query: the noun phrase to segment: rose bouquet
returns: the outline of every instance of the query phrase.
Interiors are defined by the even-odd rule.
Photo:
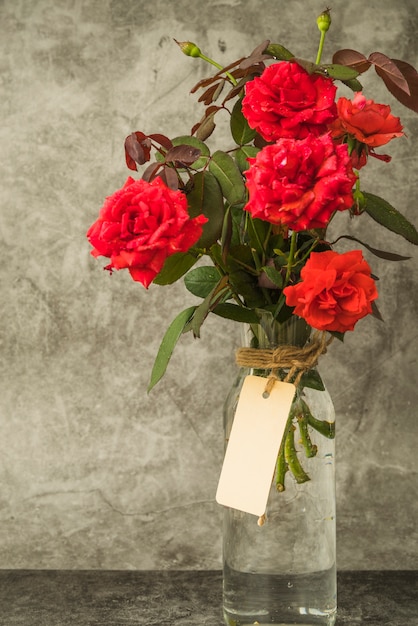
[[[315,63],[298,57],[283,46],[266,40],[249,55],[223,67],[205,56],[193,42],[177,42],[183,53],[216,66],[215,74],[199,81],[191,92],[201,92],[199,99],[205,109],[190,133],[168,137],[160,133],[132,132],[125,140],[126,165],[132,172],[145,165],[139,180],[129,176],[122,188],[106,198],[98,219],[87,232],[95,256],[108,257],[107,271],[127,269],[134,280],[148,288],[150,284],[169,285],[182,278],[188,291],[201,300],[178,314],[165,334],[153,368],[149,389],[162,378],[179,337],[188,332],[199,338],[202,324],[210,313],[242,323],[258,324],[262,314],[268,312],[280,325],[296,315],[313,328],[342,338],[345,332],[352,331],[359,320],[370,314],[379,317],[375,276],[361,249],[394,262],[406,259],[396,253],[374,249],[365,242],[343,233],[333,242],[328,236],[328,226],[338,212],[358,221],[365,213],[382,226],[417,245],[418,231],[397,209],[381,198],[362,189],[362,172],[371,158],[389,163],[391,157],[376,150],[404,134],[400,119],[392,114],[389,105],[377,103],[364,94],[358,76],[372,68],[399,102],[418,113],[418,74],[411,65],[376,52],[367,57],[351,49],[337,50],[330,63],[321,62],[324,40],[331,21],[328,9],[317,19],[321,41]],[[231,137],[222,137],[227,147],[211,151],[209,142],[219,114],[228,114]],[[341,253],[335,248],[342,239],[356,242],[361,248]],[[337,96],[337,85],[346,85],[353,93],[352,99]]]
[[[330,237],[329,226],[337,214],[359,221],[365,213],[381,226],[418,245],[418,233],[414,226],[384,199],[363,189],[362,172],[372,158],[388,163],[392,158],[378,149],[404,134],[402,124],[387,105],[376,102],[363,92],[360,75],[372,68],[397,100],[418,113],[418,74],[413,67],[376,51],[368,57],[351,49],[338,50],[328,64],[321,61],[325,36],[331,23],[328,9],[317,20],[320,33],[319,51],[314,62],[296,56],[282,45],[265,41],[250,54],[224,67],[205,56],[193,42],[178,43],[183,53],[216,66],[215,74],[199,81],[191,92],[199,92],[204,112],[188,134],[169,136],[135,130],[125,140],[126,165],[133,172],[144,166],[140,179],[128,178],[123,187],[106,199],[99,216],[87,233],[94,255],[110,258],[107,271],[127,269],[134,280],[145,285],[170,285],[183,277],[185,286],[199,301],[179,313],[166,331],[153,367],[149,389],[163,377],[178,339],[187,332],[198,338],[204,321],[211,313],[247,325],[250,339],[248,347],[239,349],[236,360],[241,372],[225,404],[226,439],[230,440],[230,430],[248,369],[267,381],[262,397],[270,395],[278,378],[293,384],[290,411],[286,406],[284,427],[266,472],[266,498],[280,490],[282,497],[272,497],[257,526],[250,510],[226,502],[224,524],[224,612],[226,624],[267,623],[299,623],[334,624],[336,608],[335,524],[335,479],[333,469],[334,417],[332,403],[314,366],[333,336],[340,339],[368,314],[378,317],[376,278],[362,250],[390,261],[406,259],[394,251],[378,250],[349,234]],[[259,493],[254,456],[263,461],[264,448],[258,444],[264,408],[249,409],[254,423],[254,439],[249,438],[235,493],[247,492],[250,482]],[[219,115],[228,116],[230,133],[222,133],[223,149],[210,148]],[[356,249],[340,252],[337,245],[343,240],[355,243]],[[353,97],[336,97],[339,84]]]

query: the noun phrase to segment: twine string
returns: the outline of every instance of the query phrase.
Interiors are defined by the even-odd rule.
[[[282,345],[272,349],[242,347],[237,350],[236,355],[236,362],[238,366],[253,369],[270,370],[263,396],[267,398],[270,394],[275,383],[279,379],[278,370],[288,370],[283,382],[293,382],[297,387],[303,375],[303,374],[316,366],[318,361],[319,356],[326,353],[328,346],[334,337],[327,338],[326,332],[316,331],[311,338],[310,342],[301,348],[296,346],[288,345]]]

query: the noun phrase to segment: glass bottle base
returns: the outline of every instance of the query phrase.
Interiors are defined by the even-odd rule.
[[[311,626],[334,626],[336,618],[336,604],[335,571],[333,567],[331,570],[302,575],[284,576],[244,573],[230,570],[224,580],[224,621],[227,626],[273,626],[294,626],[298,625]]]

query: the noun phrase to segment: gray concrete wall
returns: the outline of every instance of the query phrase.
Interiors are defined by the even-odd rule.
[[[225,63],[245,54],[266,38],[281,42],[301,56],[314,57],[317,44],[316,16],[325,8],[321,1],[169,0],[1,0],[0,5],[0,79],[1,83],[0,218],[0,562],[2,568],[219,568],[221,512],[213,500],[222,460],[221,406],[233,376],[233,354],[239,332],[221,319],[208,320],[199,342],[185,336],[174,357],[164,382],[148,396],[145,389],[161,335],[177,311],[194,302],[180,284],[167,288],[152,286],[148,292],[122,272],[110,277],[92,257],[84,233],[95,218],[105,196],[120,187],[128,173],[124,165],[123,140],[133,130],[182,135],[201,114],[189,90],[207,70],[202,63],[183,57],[171,40],[194,40],[211,56]],[[417,566],[417,326],[417,252],[396,236],[384,233],[365,217],[356,233],[376,246],[416,256],[400,266],[366,256],[381,279],[379,305],[386,323],[364,319],[342,346],[336,341],[322,362],[322,372],[335,402],[338,422],[338,563],[340,568],[412,568]],[[325,60],[334,48],[351,47],[367,53],[377,50],[418,65],[418,6],[415,0],[335,0],[332,5],[333,24],[326,45]],[[371,75],[369,96],[388,102],[402,119],[408,136],[388,147],[394,158],[391,166],[375,162],[369,169],[367,189],[384,196],[416,223],[418,117],[389,98]]]

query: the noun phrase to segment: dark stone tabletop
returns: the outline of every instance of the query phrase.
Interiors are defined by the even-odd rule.
[[[221,601],[222,574],[218,571],[134,571],[16,570],[0,570],[0,626],[94,626],[127,626],[131,625],[162,626],[222,626]],[[366,571],[350,572],[339,572],[338,600],[339,607],[336,626],[418,626],[418,571]]]

